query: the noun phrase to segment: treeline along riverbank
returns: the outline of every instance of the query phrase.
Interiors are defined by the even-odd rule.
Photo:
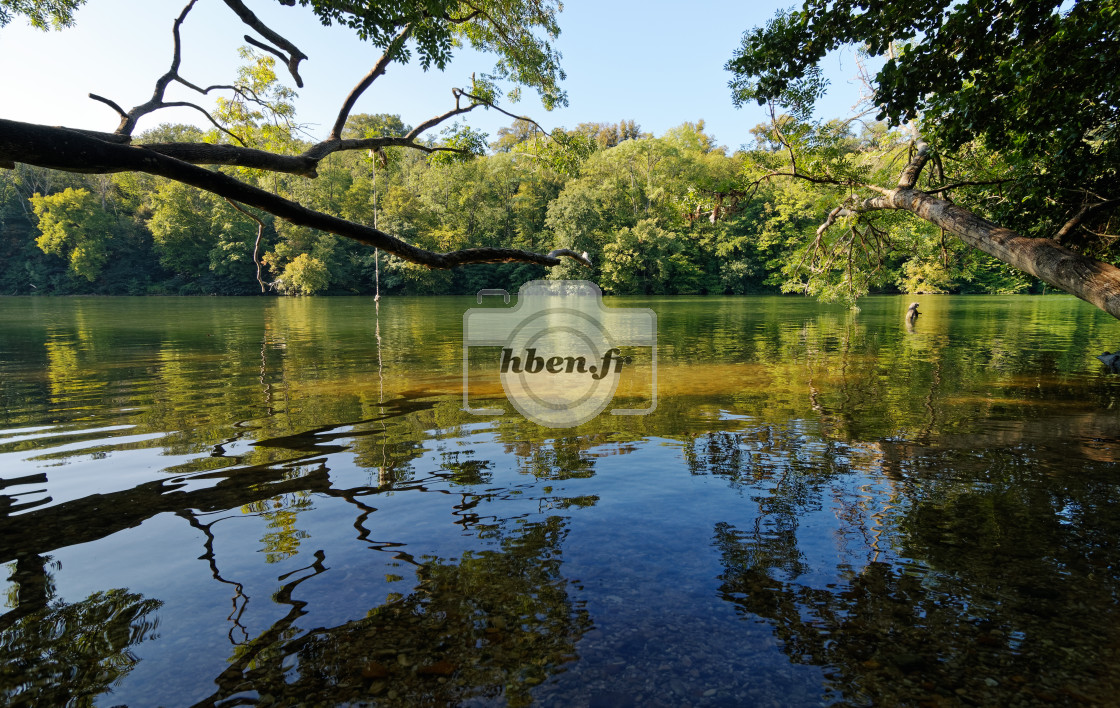
[[[545,252],[561,246],[591,255],[591,270],[573,262],[551,270],[522,263],[475,265],[445,272],[416,266],[338,236],[292,225],[263,213],[250,216],[224,200],[176,182],[143,174],[87,175],[56,172],[20,164],[0,174],[0,294],[229,295],[262,293],[333,294],[457,294],[498,287],[514,291],[525,281],[548,276],[593,279],[609,294],[742,294],[795,291],[847,299],[865,292],[1016,293],[1040,289],[1034,280],[919,223],[901,222],[883,236],[885,248],[860,251],[861,258],[806,259],[817,229],[835,203],[833,196],[799,180],[770,180],[749,192],[742,189],[752,171],[772,159],[778,145],[770,140],[774,125],[751,130],[752,141],[735,151],[719,145],[700,122],[684,124],[655,138],[633,121],[586,124],[545,137],[530,123],[518,121],[489,139],[487,153],[467,160],[441,160],[403,149],[331,155],[312,180],[236,168],[239,176],[322,212],[375,226],[421,247],[441,251],[478,246],[510,247]],[[844,127],[834,145],[857,162],[866,154],[868,165],[906,138],[875,124],[857,134]],[[348,122],[348,135],[403,134],[410,129],[395,115],[356,115]],[[138,143],[207,138],[195,127],[166,124],[145,134]],[[288,136],[292,153],[302,145]]]

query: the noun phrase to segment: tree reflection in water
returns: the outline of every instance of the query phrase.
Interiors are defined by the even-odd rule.
[[[198,705],[233,705],[271,699],[287,704],[309,701],[328,704],[375,699],[386,705],[450,705],[473,697],[498,698],[512,706],[531,703],[530,690],[575,656],[575,644],[591,624],[587,612],[570,599],[561,566],[567,519],[553,515],[539,520],[480,518],[474,510],[483,499],[508,493],[500,488],[478,495],[476,485],[485,481],[489,462],[464,455],[445,454],[440,470],[375,487],[333,488],[327,480],[330,471],[324,464],[276,469],[245,468],[235,471],[243,482],[256,478],[254,486],[234,486],[214,472],[196,476],[219,480],[212,486],[170,493],[162,485],[143,485],[112,499],[118,503],[110,520],[82,499],[38,512],[57,519],[78,509],[102,519],[101,524],[133,525],[158,513],[173,512],[204,535],[204,559],[213,578],[231,588],[229,667],[213,679],[218,689]],[[301,628],[315,593],[301,597],[300,584],[331,570],[326,551],[312,551],[313,564],[280,576],[281,585],[270,599],[289,610],[264,631],[252,636],[243,621],[250,599],[242,582],[223,576],[215,550],[215,527],[233,511],[266,517],[290,499],[303,500],[312,492],[348,502],[356,511],[356,538],[414,568],[416,585],[407,595],[393,594],[363,617],[334,627]],[[156,624],[144,618],[162,603],[119,590],[98,593],[77,604],[49,603],[51,583],[44,556],[16,555],[12,611],[2,616],[5,663],[3,695],[10,703],[44,705],[82,703],[109,690],[137,661],[128,649],[152,634]],[[487,542],[488,548],[464,552],[459,558],[412,557],[398,543],[373,540],[365,523],[374,509],[362,501],[387,491],[450,494],[455,522]],[[66,525],[49,535],[32,535],[38,524],[30,523],[4,547],[67,547]],[[539,499],[540,510],[594,505],[594,498],[550,496]],[[266,533],[265,555],[271,557],[273,546],[288,548],[282,530]],[[409,450],[392,464],[398,472],[408,469]],[[294,523],[303,504],[296,504],[291,532],[307,537]],[[72,530],[84,541],[91,531],[75,526]],[[292,545],[290,554],[309,555]]]
[[[335,627],[300,632],[294,623],[305,613],[306,602],[295,598],[296,587],[305,580],[327,570],[321,551],[310,573],[284,584],[273,600],[292,607],[288,614],[255,639],[237,649],[228,668],[216,680],[219,690],[198,705],[232,705],[252,691],[287,704],[305,701],[334,704],[377,698],[382,705],[452,705],[471,697],[502,697],[511,706],[530,704],[530,690],[565,662],[575,659],[575,643],[591,624],[587,612],[572,606],[561,571],[560,549],[565,533],[563,519],[552,516],[543,522],[526,524],[516,533],[501,539],[500,550],[467,553],[457,562],[433,557],[415,561],[418,584],[407,596],[392,598],[360,619]]]
[[[27,303],[24,324],[5,329],[6,369],[0,385],[8,415],[0,441],[0,563],[12,563],[12,591],[0,620],[0,703],[104,702],[153,690],[202,705],[318,702],[405,705],[618,701],[742,705],[755,701],[908,704],[1105,703],[1118,694],[1117,548],[1120,381],[1087,372],[1077,358],[1115,338],[1105,324],[1074,314],[1055,323],[1045,298],[974,313],[974,300],[925,315],[913,333],[876,323],[873,300],[860,316],[773,299],[760,314],[738,299],[661,302],[664,351],[658,411],[649,417],[603,417],[572,431],[539,430],[511,416],[483,422],[461,412],[461,321],[428,301],[398,304],[388,367],[400,375],[385,399],[369,369],[369,336],[355,303],[284,302],[258,305],[79,303],[76,319],[69,303]],[[106,552],[93,569],[92,588],[139,587],[116,578],[145,572],[135,559],[112,555],[118,543],[166,557],[161,642],[152,642],[159,602],[126,589],[102,591],[67,605],[53,588],[74,578],[52,570],[52,559]]]
[[[1120,693],[1120,679],[1112,669],[1120,658],[1120,628],[1115,600],[1120,553],[1110,541],[1120,529],[1114,510],[1120,500],[1111,465],[1085,468],[1074,480],[1064,476],[1039,484],[1037,456],[1054,453],[1031,444],[977,454],[971,449],[892,450],[889,442],[880,443],[878,463],[895,469],[891,492],[870,494],[864,485],[855,496],[844,484],[845,469],[854,452],[845,445],[822,444],[816,451],[826,459],[809,464],[773,456],[772,430],[741,434],[712,434],[695,440],[686,455],[694,474],[715,474],[747,489],[759,511],[753,525],[743,529],[725,521],[714,524],[713,545],[722,557],[719,594],[742,611],[744,619],[767,622],[792,663],[823,666],[833,700],[880,705],[967,703],[989,705],[1014,703],[1104,704]],[[798,530],[808,511],[831,507],[843,524],[841,532],[864,541],[865,561],[838,567],[842,582],[816,583],[801,548]]]
[[[24,555],[15,560],[10,580],[18,585],[7,603],[15,608],[0,617],[0,703],[12,706],[42,706],[89,705],[96,696],[107,693],[131,671],[138,661],[132,650],[146,639],[155,639],[158,620],[151,616],[163,603],[122,589],[97,592],[77,603],[67,603],[55,598],[49,557]]]

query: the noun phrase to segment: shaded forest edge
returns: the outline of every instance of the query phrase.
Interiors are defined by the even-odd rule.
[[[573,262],[551,269],[527,263],[481,264],[449,270],[430,270],[334,235],[290,224],[262,212],[251,214],[218,197],[170,180],[143,174],[81,175],[21,165],[0,172],[0,294],[216,295],[302,294],[409,295],[473,293],[482,288],[516,289],[527,280],[545,277],[593,279],[609,294],[739,294],[797,292],[848,300],[866,292],[1018,293],[1042,291],[1042,283],[925,225],[908,219],[889,222],[877,245],[848,244],[857,261],[830,246],[840,257],[822,261],[817,230],[836,203],[829,192],[797,180],[768,180],[748,195],[741,190],[747,176],[782,150],[781,135],[797,128],[793,118],[782,116],[751,131],[752,141],[736,151],[717,144],[702,122],[683,124],[656,138],[633,121],[583,124],[545,139],[533,123],[517,121],[494,136],[487,153],[469,160],[443,160],[402,148],[335,154],[322,161],[314,181],[238,168],[239,177],[325,213],[384,229],[422,248],[440,252],[479,245],[545,251],[557,245],[590,254],[592,269]],[[896,154],[909,146],[909,136],[872,122],[856,133],[848,122],[825,123],[833,148],[869,172],[897,170]],[[345,135],[404,134],[410,130],[397,115],[351,115]],[[198,128],[164,124],[140,137],[139,143],[208,139]],[[979,150],[971,157],[994,170],[999,157]]]

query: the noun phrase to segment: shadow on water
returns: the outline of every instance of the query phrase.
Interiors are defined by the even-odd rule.
[[[15,705],[143,704],[614,705],[1103,705],[1120,693],[1117,677],[1120,509],[1116,470],[1120,436],[1116,381],[1071,359],[1070,348],[1095,349],[1107,334],[1100,321],[1055,299],[1058,315],[1029,308],[1013,319],[976,312],[963,324],[946,313],[952,300],[923,303],[924,318],[909,331],[876,324],[900,321],[894,300],[871,300],[860,315],[765,300],[658,303],[664,345],[661,404],[651,417],[602,417],[568,432],[538,428],[515,418],[478,419],[459,410],[456,336],[427,310],[447,304],[383,305],[393,335],[388,396],[369,376],[368,345],[350,302],[307,311],[303,304],[229,324],[218,305],[173,303],[194,315],[155,324],[140,304],[128,319],[94,305],[35,305],[0,346],[0,393],[8,411],[0,441],[0,563],[9,564],[8,592],[0,613],[0,702]]]

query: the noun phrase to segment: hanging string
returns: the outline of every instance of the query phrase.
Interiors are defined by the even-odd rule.
[[[382,341],[380,333],[379,308],[380,295],[379,276],[379,249],[375,248],[375,295],[374,299],[375,309],[375,333],[377,345],[378,372],[379,378],[379,405],[384,403],[384,385],[382,351]],[[377,230],[377,198],[376,163],[373,150],[369,150],[368,154],[371,160],[371,177],[373,193],[373,228]]]
[[[377,352],[379,383],[379,403],[383,404],[384,396],[384,385],[382,351],[382,341],[380,332],[379,309],[380,292],[379,289],[379,250],[375,248],[375,296],[374,300],[375,308],[375,333],[377,344]]]
[[[374,299],[375,311],[375,333],[377,345],[377,353],[379,384],[379,405],[384,406],[384,383],[382,349],[382,341],[380,331],[380,313],[379,306],[380,296],[379,273],[379,249],[375,248],[375,295]],[[387,447],[386,442],[388,435],[387,427],[383,417],[381,421],[382,433],[381,447],[382,455],[382,463],[378,470],[378,485],[384,485],[393,482],[388,472]],[[371,167],[373,194],[373,228],[377,229],[377,198],[376,165],[372,149],[369,153],[371,160]]]

